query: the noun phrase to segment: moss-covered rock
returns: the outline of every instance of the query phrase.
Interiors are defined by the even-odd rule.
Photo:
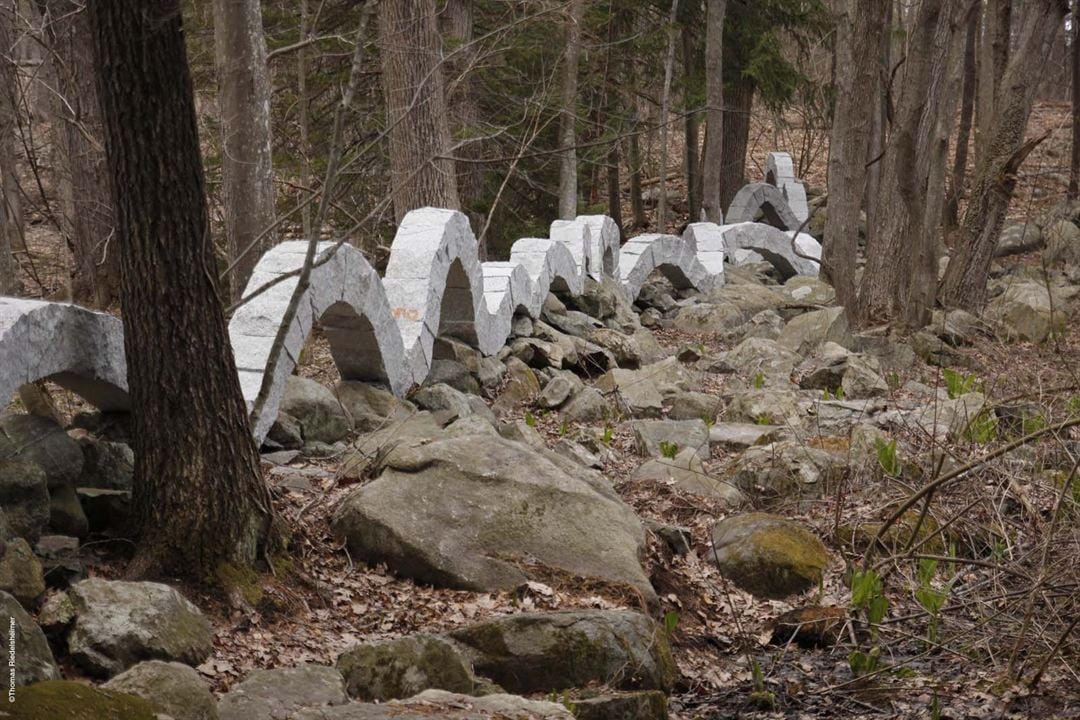
[[[144,699],[123,693],[97,689],[79,683],[67,681],[46,681],[16,691],[14,703],[5,704],[8,717],[14,720],[156,720],[157,715],[152,705]]]
[[[48,643],[42,630],[14,597],[8,593],[0,591],[0,617],[8,617],[15,628],[15,645],[17,660],[14,680],[17,687],[59,678],[59,672]],[[0,655],[6,663],[9,656],[11,635],[10,628],[5,628],[0,634]],[[10,678],[4,684],[9,684]]]
[[[339,706],[348,702],[343,678],[335,668],[318,665],[302,665],[297,667],[255,671],[220,699],[218,706],[219,720],[284,720],[303,708],[317,708],[319,713],[332,706]]]
[[[110,581],[92,577],[76,584],[67,593],[74,618],[68,625],[66,633],[67,648],[73,660],[86,671],[97,676],[110,677],[144,660],[156,659],[196,665],[208,658],[212,648],[213,633],[209,623],[198,608],[169,586],[157,583]],[[48,613],[50,626],[62,626],[63,617],[54,622]],[[57,603],[57,609],[65,604]]]
[[[758,596],[775,599],[781,599],[817,586],[828,563],[828,554],[823,544],[814,534],[793,522],[777,516],[764,513],[748,513],[724,519],[715,525],[712,532],[715,559],[723,576],[744,590]]]
[[[604,694],[592,697],[576,698],[568,702],[570,708],[576,720],[664,720],[668,719],[667,697],[663,692],[655,691]]]
[[[519,614],[493,620],[452,631],[448,636],[462,647],[478,673],[514,693],[549,692],[598,683],[626,690],[648,689],[671,690],[678,675],[665,631],[648,617],[630,611],[569,611],[565,612]]]
[[[443,639],[428,635],[415,635],[390,641],[358,645],[339,656],[336,666],[345,679],[348,695],[355,699],[381,701],[410,697],[431,687],[471,695],[478,685],[471,664],[452,644]]]
[[[166,714],[175,720],[218,720],[216,702],[207,685],[193,668],[183,664],[156,660],[139,663],[103,685],[102,689],[125,693],[143,698],[152,704],[157,710]]]

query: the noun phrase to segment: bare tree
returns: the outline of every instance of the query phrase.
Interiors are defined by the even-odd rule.
[[[985,147],[985,140],[990,131],[1003,74],[1010,55],[1010,47],[1012,27],[1013,0],[986,0],[983,14],[981,42],[979,48],[977,91],[976,146],[976,165],[981,161],[981,148]]]
[[[388,114],[391,178],[391,190],[396,218],[399,222],[408,211],[419,207],[432,206],[454,209],[460,208],[455,166],[450,153],[451,144],[442,72],[440,67],[441,44],[436,25],[434,0],[384,0],[378,5],[379,37],[382,71],[382,83]]]
[[[440,16],[440,23],[448,50],[446,85],[448,109],[452,125],[451,129],[457,145],[454,155],[470,161],[479,157],[479,145],[473,138],[480,122],[480,106],[475,94],[473,69],[479,55],[473,42],[474,28],[474,0],[447,0]],[[456,166],[458,189],[462,206],[469,208],[480,201],[483,191],[483,177],[480,164],[473,162],[458,162]]]
[[[822,263],[822,271],[837,293],[838,302],[853,314],[856,299],[855,270],[859,213],[866,173],[866,134],[871,124],[873,108],[870,102],[881,69],[880,60],[888,4],[873,0],[843,0],[838,4],[835,71],[837,91],[828,170],[829,209],[826,224]]]
[[[21,245],[20,236],[22,222],[14,164],[15,154],[14,150],[17,104],[16,94],[17,90],[14,60],[11,56],[14,22],[13,8],[6,1],[0,7],[0,205],[0,295],[17,295],[19,287],[13,250]]]
[[[577,176],[576,137],[577,107],[577,82],[579,58],[582,42],[582,28],[584,13],[584,0],[571,0],[570,11],[567,20],[566,47],[563,62],[563,76],[560,101],[560,178],[558,195],[559,201],[559,218],[564,219],[573,219],[577,214],[578,183]]]
[[[983,150],[978,157],[969,202],[942,285],[941,300],[945,306],[977,310],[983,305],[991,260],[1016,185],[1018,168],[1041,139],[1024,141],[1027,124],[1039,85],[1041,68],[1067,12],[1067,5],[1061,0],[1025,0],[1016,51],[1010,57],[1001,79],[999,92],[994,102],[995,112],[983,139]]]
[[[214,0],[214,29],[216,61],[219,75],[219,100],[222,135],[222,156],[225,228],[233,267],[230,282],[233,298],[240,297],[252,270],[265,249],[276,243],[276,232],[263,232],[274,226],[275,214],[270,117],[270,84],[259,0]]]
[[[660,120],[660,155],[659,192],[657,211],[657,230],[662,233],[666,231],[668,163],[668,147],[670,104],[671,86],[674,66],[676,43],[678,32],[676,24],[679,0],[672,0],[668,21],[668,42],[664,70],[664,79],[661,97]]]
[[[975,4],[972,8],[968,23],[963,59],[961,109],[955,145],[954,161],[952,169],[950,194],[946,205],[944,222],[947,230],[953,230],[959,225],[959,203],[964,189],[974,111],[977,80],[977,41],[981,16],[979,4]]]
[[[173,571],[200,583],[226,563],[249,568],[262,555],[273,532],[273,509],[263,480],[234,361],[217,286],[191,78],[186,57],[180,0],[116,0],[87,3],[99,61],[97,70],[109,165],[115,186],[125,188],[116,198],[121,259],[123,320],[133,418],[135,465],[133,512],[140,539],[139,551],[129,571],[136,575]]]
[[[702,212],[708,221],[720,222],[723,213],[721,192],[724,128],[723,47],[723,27],[726,10],[726,0],[707,0],[705,68],[706,81],[706,131],[703,162]]]
[[[1080,197],[1080,0],[1072,0],[1071,33],[1072,89],[1072,140],[1069,189],[1069,197],[1074,200]]]

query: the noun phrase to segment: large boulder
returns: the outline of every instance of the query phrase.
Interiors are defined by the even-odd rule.
[[[733,303],[714,304],[710,303],[700,303],[685,306],[679,310],[672,323],[673,327],[682,332],[700,334],[713,334],[727,332],[741,325],[746,320],[746,313]]]
[[[843,307],[831,307],[800,315],[790,320],[784,328],[777,341],[782,346],[804,357],[809,355],[825,342],[833,342],[844,347],[850,347],[854,341],[849,328],[846,315]]]
[[[11,651],[10,643],[13,628],[17,661],[13,678],[9,677],[4,681],[6,686],[13,680],[16,686],[20,687],[48,680],[59,679],[60,673],[51,651],[46,637],[39,626],[14,597],[6,592],[0,591],[0,612],[9,619],[9,627],[0,632],[0,650],[6,663]]]
[[[748,317],[765,310],[775,310],[785,305],[787,301],[783,294],[776,289],[770,288],[749,279],[745,282],[734,282],[738,279],[738,273],[728,272],[729,283],[710,291],[707,297],[709,302],[718,304],[731,303]]]
[[[199,609],[174,589],[166,585],[148,582],[109,581],[98,578],[91,578],[75,584],[64,594],[51,597],[42,612],[41,623],[47,630],[65,637],[67,649],[72,659],[87,672],[96,676],[111,677],[144,660],[178,661],[194,666],[204,661],[212,650],[213,630]]]
[[[771,389],[752,389],[733,394],[722,418],[728,423],[750,423],[769,426],[776,425],[798,426],[804,422],[805,418],[799,396],[795,393],[787,390]]]
[[[744,340],[721,357],[741,374],[754,378],[758,373],[767,378],[787,380],[795,366],[802,360],[800,355],[784,346],[780,342],[764,338],[752,337]]]
[[[745,496],[731,483],[711,476],[706,472],[702,461],[693,448],[687,448],[680,451],[674,458],[658,457],[649,460],[637,468],[630,477],[634,480],[673,484],[684,491],[706,496],[719,501],[727,506],[736,506],[744,502]]]
[[[405,700],[396,700],[383,704],[357,702],[333,707],[304,709],[296,713],[291,720],[429,720],[434,717],[450,720],[572,720],[575,716],[563,705],[556,702],[528,699],[517,696],[499,693],[478,697],[472,697],[440,690],[432,689]]]
[[[15,413],[0,416],[0,458],[18,458],[37,465],[45,472],[50,489],[65,486],[74,486],[79,478],[83,468],[83,454],[77,441],[68,435],[60,426],[50,419],[35,415]]]
[[[113,678],[103,685],[102,689],[115,691],[143,698],[161,712],[176,720],[218,720],[217,703],[208,686],[194,669],[184,664],[153,660],[140,663]]]
[[[337,398],[354,422],[355,429],[360,432],[372,432],[400,421],[415,413],[416,409],[410,402],[397,398],[392,392],[372,384],[353,381],[341,381],[335,388]]]
[[[45,591],[45,585],[42,565],[24,538],[16,538],[7,542],[0,560],[0,590],[12,594],[26,609],[34,609],[38,599]]]
[[[819,497],[840,480],[846,470],[846,461],[842,455],[811,446],[801,440],[783,440],[749,448],[736,458],[728,480],[750,496],[770,500],[814,499]]]
[[[0,505],[7,522],[8,531],[15,536],[24,538],[34,543],[48,524],[50,516],[50,500],[46,474],[37,464],[21,459],[0,459]]]
[[[89,436],[79,438],[78,443],[83,455],[84,461],[81,475],[77,483],[77,487],[88,487],[114,490],[131,491],[133,487],[134,455],[130,446],[124,443],[102,440]]]
[[[404,638],[355,646],[338,657],[336,666],[344,678],[348,695],[355,699],[370,701],[383,701],[410,697],[428,689],[434,688],[471,695],[476,690],[478,682],[470,662],[453,644],[440,637],[428,635],[413,635]]]
[[[1001,257],[1030,252],[1042,248],[1045,244],[1043,235],[1038,226],[1033,223],[1013,223],[1003,228],[994,252],[994,257]]]
[[[823,544],[815,535],[798,524],[780,517],[763,513],[748,513],[727,518],[717,523],[712,530],[714,557],[722,575],[742,589],[756,596],[774,599],[782,599],[817,586],[828,563],[828,554]]]
[[[658,378],[639,370],[620,369],[616,368],[601,376],[596,383],[596,389],[611,396],[618,410],[633,417],[660,418],[663,408],[663,397],[658,386]]]
[[[162,716],[157,713],[155,707],[145,699],[117,691],[98,689],[73,681],[49,680],[23,689],[14,694],[14,702],[6,705],[5,716],[14,720],[161,720]]]
[[[316,665],[302,665],[297,667],[267,670],[256,670],[219,700],[217,709],[220,720],[290,720],[298,716],[298,710],[311,709],[317,713],[325,712],[334,706],[341,706],[348,702],[344,681],[339,671],[331,667]],[[313,717],[330,717],[318,714]]]
[[[397,573],[440,586],[483,591],[510,589],[551,569],[594,580],[630,586],[652,597],[653,592],[640,563],[645,533],[637,516],[612,490],[602,477],[565,459],[503,438],[493,433],[447,437],[423,444],[400,441],[384,457],[382,476],[347,496],[333,520],[334,531],[345,538],[353,557],[372,562],[384,562]]]
[[[1068,267],[1073,266],[1080,266],[1080,227],[1070,220],[1064,219],[1048,225],[1045,230],[1046,246],[1043,255],[1048,264]]]
[[[629,611],[566,611],[562,612],[518,614],[488,621],[449,632],[447,636],[460,645],[478,673],[513,693],[550,692],[597,683],[624,689],[655,689],[671,691],[678,675],[665,631],[647,616]]]
[[[345,437],[353,428],[352,421],[338,399],[330,389],[313,380],[297,376],[289,376],[280,409],[295,418],[300,424],[305,442],[321,442],[331,444]]]
[[[1057,297],[1052,298],[1046,285],[1032,281],[1021,281],[1009,285],[1002,294],[990,301],[986,309],[986,316],[1002,325],[1007,336],[1011,338],[1039,343],[1050,337],[1051,333],[1063,331],[1066,323],[1063,298]]]
[[[685,449],[689,449],[703,459],[708,459],[710,454],[709,431],[702,419],[691,420],[637,420],[630,423],[630,428],[634,435],[636,448],[639,454],[646,457],[670,457]]]

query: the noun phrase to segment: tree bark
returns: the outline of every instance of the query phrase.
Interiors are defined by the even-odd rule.
[[[576,147],[577,97],[578,60],[582,42],[582,28],[584,12],[584,0],[572,0],[567,21],[566,39],[560,100],[560,178],[558,194],[559,204],[559,218],[571,220],[577,216],[577,206],[578,192]]]
[[[682,42],[682,59],[684,79],[684,103],[686,114],[684,120],[684,170],[686,178],[690,222],[697,222],[701,216],[701,188],[699,182],[699,144],[700,117],[688,100],[699,86],[700,79],[697,70],[700,61],[699,54],[694,41],[694,34],[692,28],[684,22],[681,32]]]
[[[217,286],[191,78],[188,68],[179,0],[116,0],[87,3],[98,59],[98,78],[110,172],[118,192],[116,205],[121,262],[121,297],[133,421],[135,463],[133,515],[141,544],[130,571],[138,575],[172,572],[202,583],[225,563],[249,567],[259,558],[272,534],[273,510],[248,421]]]
[[[65,101],[54,104],[58,113],[53,125],[59,150],[57,163],[65,188],[63,224],[70,243],[74,262],[71,280],[72,297],[76,301],[90,306],[105,307],[119,301],[120,285],[119,252],[115,235],[114,200],[104,147],[104,135],[94,73],[96,62],[92,36],[84,4],[68,0],[39,0],[49,44],[59,61],[56,65],[59,90]]]
[[[830,145],[828,180],[829,203],[822,260],[822,273],[836,291],[838,303],[845,307],[849,317],[854,317],[856,300],[855,277],[859,213],[866,173],[866,135],[872,119],[873,105],[867,101],[877,83],[887,8],[878,0],[842,0],[838,9],[836,45],[835,78],[837,91]]]
[[[452,136],[461,145],[453,154],[464,159],[475,159],[479,157],[479,144],[468,139],[476,133],[480,121],[479,104],[475,96],[472,70],[476,60],[476,51],[470,44],[473,39],[473,0],[447,0],[440,18],[442,32],[447,41],[448,59],[446,65],[448,71],[446,89]],[[456,169],[459,196],[464,207],[471,208],[481,202],[483,191],[483,177],[480,164],[472,162],[457,162]]]
[[[868,138],[867,157],[868,164],[864,195],[864,207],[867,227],[876,226],[877,218],[877,199],[880,192],[883,166],[881,159],[884,155],[889,131],[888,83],[893,62],[893,43],[888,38],[888,34],[894,23],[894,6],[892,2],[886,2],[886,16],[885,20],[886,38],[881,44],[880,71],[877,75],[873,94],[870,99],[872,106],[871,124]]]
[[[955,230],[959,224],[959,202],[963,195],[974,111],[977,77],[977,40],[981,15],[979,5],[974,5],[968,23],[963,60],[963,69],[961,109],[957,133],[951,179],[951,188],[945,211],[944,223],[947,233]]]
[[[909,292],[915,272],[925,272],[925,258],[936,246],[941,217],[940,205],[932,219],[928,219],[928,203],[935,143],[939,130],[939,122],[952,76],[950,72],[958,45],[954,40],[967,3],[963,0],[923,0],[916,13],[906,49],[906,62],[895,109],[892,129],[885,155],[876,226],[869,229],[866,255],[867,259],[859,294],[859,319],[865,322],[893,321],[907,317],[919,317],[927,311],[927,307],[909,308]]]
[[[722,176],[724,125],[723,48],[723,27],[726,10],[726,0],[707,0],[705,68],[706,78],[706,131],[703,164],[702,212],[709,222],[722,222],[723,208],[721,190]]]
[[[1012,0],[986,0],[983,21],[982,41],[979,47],[980,55],[978,62],[976,136],[976,165],[981,161],[981,150],[985,145],[996,108],[996,103],[1002,78],[1009,56],[1012,25]]]
[[[630,195],[632,215],[632,228],[638,229],[647,227],[648,221],[645,212],[642,190],[642,161],[640,149],[640,123],[635,109],[632,118],[632,133],[629,139],[628,163],[630,175]]]
[[[310,116],[308,85],[308,48],[304,46],[297,49],[297,74],[298,120],[300,140],[301,184],[302,188],[311,188],[311,169]],[[306,42],[312,31],[310,25],[309,0],[300,0],[300,33],[299,42]],[[301,209],[301,225],[304,238],[310,238],[313,230],[312,225],[311,203],[304,202]]]
[[[665,234],[667,226],[667,187],[668,165],[668,148],[670,105],[671,88],[674,66],[677,32],[676,24],[679,0],[672,0],[668,21],[668,42],[664,70],[664,79],[661,97],[660,122],[660,169],[659,194],[657,210],[657,231]]]
[[[17,101],[17,90],[15,68],[8,51],[12,46],[14,35],[14,18],[10,8],[6,4],[0,7],[0,57],[0,295],[19,295],[19,286],[13,250],[21,245],[19,238],[22,220],[14,166]]]
[[[441,45],[436,26],[434,0],[382,0],[378,5],[382,82],[388,114],[391,178],[391,194],[398,223],[412,209],[429,206],[451,209],[460,209],[455,166],[451,156],[451,144],[443,76],[440,66]]]
[[[721,184],[721,208],[728,208],[737,193],[746,183],[746,157],[749,139],[751,114],[753,107],[755,88],[752,83],[738,82],[728,87],[724,97],[726,105],[723,115],[722,161],[720,178]]]
[[[1001,80],[999,94],[995,100],[996,112],[984,138],[985,148],[978,159],[970,199],[942,285],[941,300],[945,306],[977,311],[984,303],[990,263],[1016,184],[1016,174],[1020,165],[1037,142],[1024,142],[1026,127],[1040,82],[1040,70],[1067,9],[1061,0],[1025,0],[1016,52],[1011,55]]]
[[[1072,0],[1071,40],[1072,44],[1071,52],[1072,70],[1072,140],[1069,189],[1069,198],[1075,200],[1080,196],[1080,0]]]
[[[214,29],[216,61],[219,75],[219,104],[222,135],[222,156],[225,232],[230,250],[230,262],[234,264],[230,280],[233,299],[241,296],[252,271],[265,250],[276,244],[276,233],[269,232],[259,240],[261,234],[274,225],[275,215],[270,114],[270,84],[259,0],[214,0]]]

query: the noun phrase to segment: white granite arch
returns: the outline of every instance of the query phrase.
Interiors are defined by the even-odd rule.
[[[781,190],[786,201],[796,219],[801,223],[807,220],[809,213],[805,185],[796,178],[793,161],[789,153],[783,152],[769,152],[766,158],[766,165],[765,182],[775,186]]]
[[[631,300],[635,299],[649,276],[658,269],[676,289],[695,288],[704,291],[711,289],[718,281],[722,282],[723,276],[709,273],[698,260],[695,234],[682,237],[664,234],[649,234],[635,237],[627,241],[621,249],[618,280],[628,294]]]
[[[381,279],[360,251],[346,244],[333,251],[334,243],[320,243],[317,265],[313,268],[308,288],[286,337],[283,357],[277,364],[270,393],[259,417],[254,420],[254,434],[261,442],[275,420],[288,377],[292,374],[315,321],[322,324],[336,364],[343,379],[372,381],[387,385],[394,393],[403,394],[413,385],[413,375],[408,366],[400,329],[388,303]],[[298,282],[298,277],[292,277],[275,285],[238,309],[230,321],[229,332],[244,397],[250,409],[259,394],[275,337]],[[308,244],[305,240],[280,243],[260,259],[247,286],[247,294],[284,274],[295,271],[303,266]]]
[[[761,211],[764,223],[783,230],[797,230],[802,223],[789,206],[782,189],[767,183],[752,183],[741,188],[731,203],[725,220],[729,224],[753,223]]]
[[[127,375],[122,321],[118,318],[70,304],[14,298],[0,297],[0,408],[10,402],[21,385],[47,378],[72,391],[102,410],[127,410],[130,404],[127,389]]]
[[[748,262],[753,256],[744,255],[738,251],[753,251],[776,267],[784,279],[797,275],[816,276],[819,272],[819,264],[821,253],[821,246],[814,238],[804,233],[786,232],[765,224],[748,222],[721,227],[728,256],[735,260],[742,255]],[[793,252],[793,243],[799,249],[799,253],[817,259],[809,259]]]
[[[590,241],[589,250],[590,264],[589,275],[595,280],[599,280],[604,276],[612,277],[616,275],[619,266],[620,254],[620,238],[621,234],[618,226],[611,217],[604,215],[589,215],[587,216],[578,216],[577,220],[586,223],[590,230]]]
[[[709,222],[690,223],[684,231],[683,238],[684,242],[696,248],[697,258],[707,273],[712,274],[714,286],[723,284],[726,247],[722,226]]]

